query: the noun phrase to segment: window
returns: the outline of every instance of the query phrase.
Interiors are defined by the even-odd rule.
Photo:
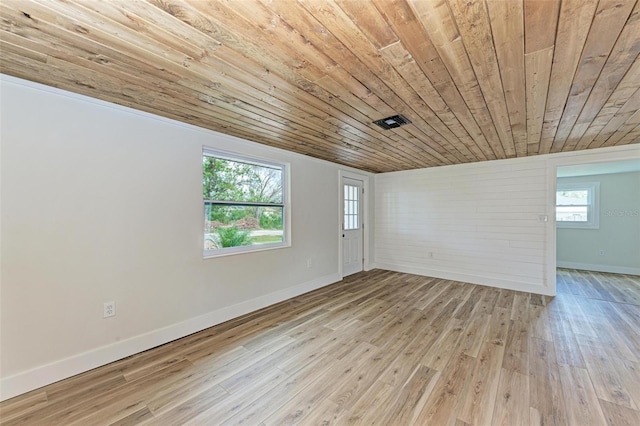
[[[556,221],[557,227],[566,228],[588,228],[595,229],[599,228],[599,183],[558,183],[556,194]]]
[[[285,165],[254,159],[235,156],[205,149],[203,153],[203,192],[204,214],[204,256],[208,257],[288,246],[286,173],[287,169]]]
[[[344,230],[356,230],[360,228],[359,211],[359,201],[360,191],[358,186],[344,184],[344,217],[343,221],[344,225]]]

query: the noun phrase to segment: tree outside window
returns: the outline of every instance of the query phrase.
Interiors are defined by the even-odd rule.
[[[205,254],[219,254],[226,252],[248,251],[252,248],[262,248],[285,245],[286,241],[285,222],[285,165],[250,159],[237,158],[214,152],[205,151],[203,155],[204,244]]]

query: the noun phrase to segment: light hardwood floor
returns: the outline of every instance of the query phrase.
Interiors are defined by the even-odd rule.
[[[640,425],[640,277],[564,270],[558,270],[558,294],[556,298],[378,270],[349,276],[346,280],[24,395],[0,404],[1,424],[17,424],[150,424],[175,425],[184,423],[210,425],[235,424],[260,425],[284,424],[477,425]]]

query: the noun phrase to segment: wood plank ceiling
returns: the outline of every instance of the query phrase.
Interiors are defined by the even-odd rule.
[[[0,72],[127,106],[235,136],[370,171],[383,172],[636,143],[640,142],[640,2],[633,0],[370,0],[238,0],[216,1],[190,0],[1,0],[0,5]],[[400,113],[413,123],[398,129],[382,130],[372,121]]]

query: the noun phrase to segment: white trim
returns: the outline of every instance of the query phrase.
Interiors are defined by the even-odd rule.
[[[194,318],[140,335],[47,364],[4,378],[0,379],[0,402],[7,399],[90,370],[183,337],[274,304],[340,281],[341,277],[336,272],[304,283],[210,312]]]
[[[545,284],[552,295],[556,296],[556,275],[557,271],[556,262],[556,215],[556,201],[557,179],[557,166],[547,164],[546,186],[547,186],[547,204],[546,208],[547,216],[547,223],[545,237],[546,245],[545,249],[546,257],[544,265]]]
[[[369,176],[364,174],[354,173],[347,170],[339,170],[338,189],[339,198],[338,213],[339,220],[338,233],[338,269],[340,277],[343,277],[343,262],[342,239],[342,224],[344,208],[343,205],[342,182],[343,178],[347,178],[362,181],[364,192],[362,199],[362,203],[363,215],[362,219],[363,227],[363,270],[366,271],[373,269],[370,265],[370,254],[369,249],[370,241],[370,237],[373,227],[372,220],[369,209],[369,197],[372,196],[370,186]]]
[[[557,267],[562,268],[574,269],[581,270],[601,272],[612,273],[624,274],[631,275],[636,275],[640,276],[640,268],[633,268],[621,266],[604,265],[590,264],[579,263],[573,262],[557,261]]]
[[[274,243],[257,244],[249,246],[245,246],[221,249],[213,250],[203,250],[203,260],[213,259],[217,258],[237,255],[242,254],[266,251],[290,248],[292,243],[289,240],[288,242]]]
[[[231,151],[227,151],[213,148],[203,145],[203,156],[207,156],[237,163],[243,163],[251,165],[255,165],[266,168],[284,169],[287,164],[275,160],[258,158],[238,153]]]
[[[484,276],[450,272],[418,267],[394,264],[378,263],[377,267],[381,269],[424,276],[475,284],[518,291],[527,292],[551,296],[556,295],[550,288],[542,284],[538,285],[489,277]]]

